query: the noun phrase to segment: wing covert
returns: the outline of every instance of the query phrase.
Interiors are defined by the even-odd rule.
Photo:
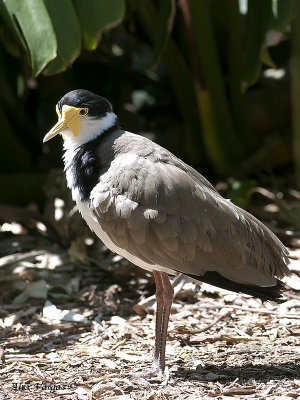
[[[273,272],[280,277],[284,269],[283,264],[277,260],[285,258],[283,247],[272,237],[271,243],[275,245],[271,248],[266,247],[266,237],[269,233],[259,221],[220,196],[212,187],[200,179],[196,179],[198,173],[194,169],[191,175],[186,169],[172,163],[156,161],[133,154],[126,154],[115,158],[107,172],[101,176],[100,181],[91,193],[91,206],[100,225],[115,245],[150,264],[162,266],[187,273],[200,275],[206,271],[217,271],[225,276],[250,264],[265,272]],[[256,224],[249,224],[250,217],[255,220]]]

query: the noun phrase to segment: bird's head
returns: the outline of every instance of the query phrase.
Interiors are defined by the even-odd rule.
[[[71,145],[77,146],[92,140],[103,132],[117,124],[117,117],[112,111],[112,107],[109,101],[103,97],[97,95],[83,89],[78,89],[69,92],[63,96],[56,106],[56,111],[59,119],[55,126],[44,136],[43,143],[51,139],[58,134],[62,135],[66,142],[66,146]]]

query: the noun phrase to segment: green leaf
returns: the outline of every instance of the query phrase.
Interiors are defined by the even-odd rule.
[[[0,11],[5,20],[13,29],[21,44],[29,56],[31,60],[32,71],[34,76],[37,76],[56,55],[57,46],[55,34],[53,27],[43,0],[0,0]]]
[[[268,29],[272,13],[272,0],[251,0],[248,4],[248,11],[246,21],[246,33],[243,66],[242,87],[245,88],[255,83],[259,76],[261,68],[260,53],[265,40],[265,36]]]
[[[261,48],[260,57],[261,61],[266,65],[272,68],[276,68],[276,66],[270,55],[270,53],[267,47],[263,47]]]
[[[154,45],[153,56],[153,65],[156,65],[164,52],[167,46],[168,42],[173,26],[176,9],[175,0],[166,0],[159,3],[159,14],[158,25],[159,29],[157,35]]]
[[[199,134],[201,127],[193,79],[185,59],[172,37],[170,37],[165,53],[163,55],[168,72],[179,106],[180,111],[183,121],[183,127],[185,135],[189,138],[185,143],[194,143],[189,148],[188,153],[191,164],[198,164],[199,161],[208,163],[201,136]],[[157,23],[158,17],[153,0],[137,0],[128,2],[130,8],[129,11],[136,13],[139,22],[144,29],[152,43],[155,43],[157,31]]]
[[[294,16],[294,0],[273,0],[272,5],[272,17],[270,23],[269,29],[277,30],[278,31],[283,32],[287,27],[293,18]]]
[[[244,155],[244,148],[233,123],[225,87],[221,62],[209,6],[210,3],[205,0],[189,0],[190,19],[192,24],[192,34],[191,39],[195,44],[195,51],[192,47],[192,55],[198,61],[201,73],[201,78],[196,86],[198,105],[203,127],[202,133],[207,153],[218,173],[223,174],[227,174],[231,173],[235,166],[239,164]]]
[[[49,288],[48,293],[49,297],[50,297],[54,299],[64,300],[68,300],[70,298],[70,294],[69,291],[65,285],[58,284]]]
[[[11,54],[15,56],[19,56],[20,49],[19,45],[21,41],[21,45],[26,52],[27,49],[26,44],[23,39],[23,37],[18,37],[17,31],[9,14],[5,5],[4,4],[3,0],[0,0],[0,14],[2,18],[6,25],[3,24],[1,31],[1,41],[7,51]],[[12,48],[10,47],[12,43]]]
[[[266,42],[266,33],[273,34],[274,37],[277,32],[283,32],[290,23],[294,16],[294,0],[252,0],[248,2],[247,25],[245,45],[245,53],[243,67],[243,86],[244,88],[255,83],[259,76],[261,68],[261,61],[270,66],[275,66],[266,48],[262,48],[269,45]],[[276,39],[272,41],[276,44]]]
[[[21,304],[25,302],[30,298],[46,299],[47,298],[48,286],[45,280],[44,281],[43,279],[38,281],[29,283],[26,287],[24,291],[17,296],[13,301],[13,304]]]
[[[56,36],[57,44],[57,57],[47,66],[46,73],[51,74],[57,73],[65,70],[75,59],[79,54],[81,50],[81,34],[79,22],[71,0],[44,0],[46,6],[53,25]]]
[[[73,1],[82,30],[83,42],[85,49],[94,50],[97,46],[103,30],[112,27],[122,21],[125,11],[125,0],[73,0]]]

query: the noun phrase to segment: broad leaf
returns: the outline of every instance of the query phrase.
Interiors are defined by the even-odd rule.
[[[283,32],[287,27],[291,21],[294,15],[294,0],[252,0],[248,3],[247,24],[243,70],[243,84],[244,88],[255,83],[259,76],[261,68],[261,61],[270,66],[275,66],[266,47],[273,46],[277,44],[280,40],[280,36],[279,32]],[[269,37],[265,36],[268,32]],[[278,38],[275,37],[277,33]]]
[[[1,4],[0,11],[4,18],[14,30],[21,44],[28,54],[31,60],[32,71],[34,76],[38,75],[46,66],[56,56],[57,46],[55,34],[51,21],[44,3],[42,0],[0,0]]]
[[[81,34],[79,22],[71,0],[44,0],[46,6],[51,19],[56,36],[57,44],[57,57],[47,66],[46,73],[51,74],[57,73],[65,70],[74,60],[79,54],[81,50]]]
[[[111,27],[121,22],[125,12],[125,0],[73,0],[74,4],[82,30],[83,42],[85,49],[94,50],[97,46],[103,30]]]
[[[274,62],[271,57],[268,47],[263,46],[261,49],[260,55],[260,59],[263,63],[271,68],[276,68],[276,66]]]
[[[261,68],[261,63],[259,55],[260,55],[261,49],[265,41],[265,36],[269,26],[269,22],[271,18],[272,10],[272,0],[251,0],[248,4],[248,11],[246,21],[246,34],[243,67],[242,85],[243,89],[255,83],[259,76]]]
[[[273,0],[272,5],[272,20],[271,18],[269,29],[277,30],[278,31],[283,32],[287,27],[291,21],[294,16],[294,0]]]

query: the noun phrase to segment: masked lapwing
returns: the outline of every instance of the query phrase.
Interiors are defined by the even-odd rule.
[[[155,280],[157,305],[154,354],[152,366],[149,376],[162,375],[165,369],[165,348],[169,315],[173,298],[173,291],[168,275],[184,274],[197,280],[236,292],[246,293],[264,300],[276,300],[280,298],[282,286],[281,280],[288,272],[288,252],[278,238],[263,224],[252,215],[222,197],[201,174],[168,151],[145,137],[125,131],[119,126],[118,119],[107,99],[85,90],[73,90],[62,97],[56,107],[59,122],[44,136],[44,143],[60,133],[63,138],[63,155],[67,184],[82,216],[90,227],[108,248],[140,267],[152,272]]]

